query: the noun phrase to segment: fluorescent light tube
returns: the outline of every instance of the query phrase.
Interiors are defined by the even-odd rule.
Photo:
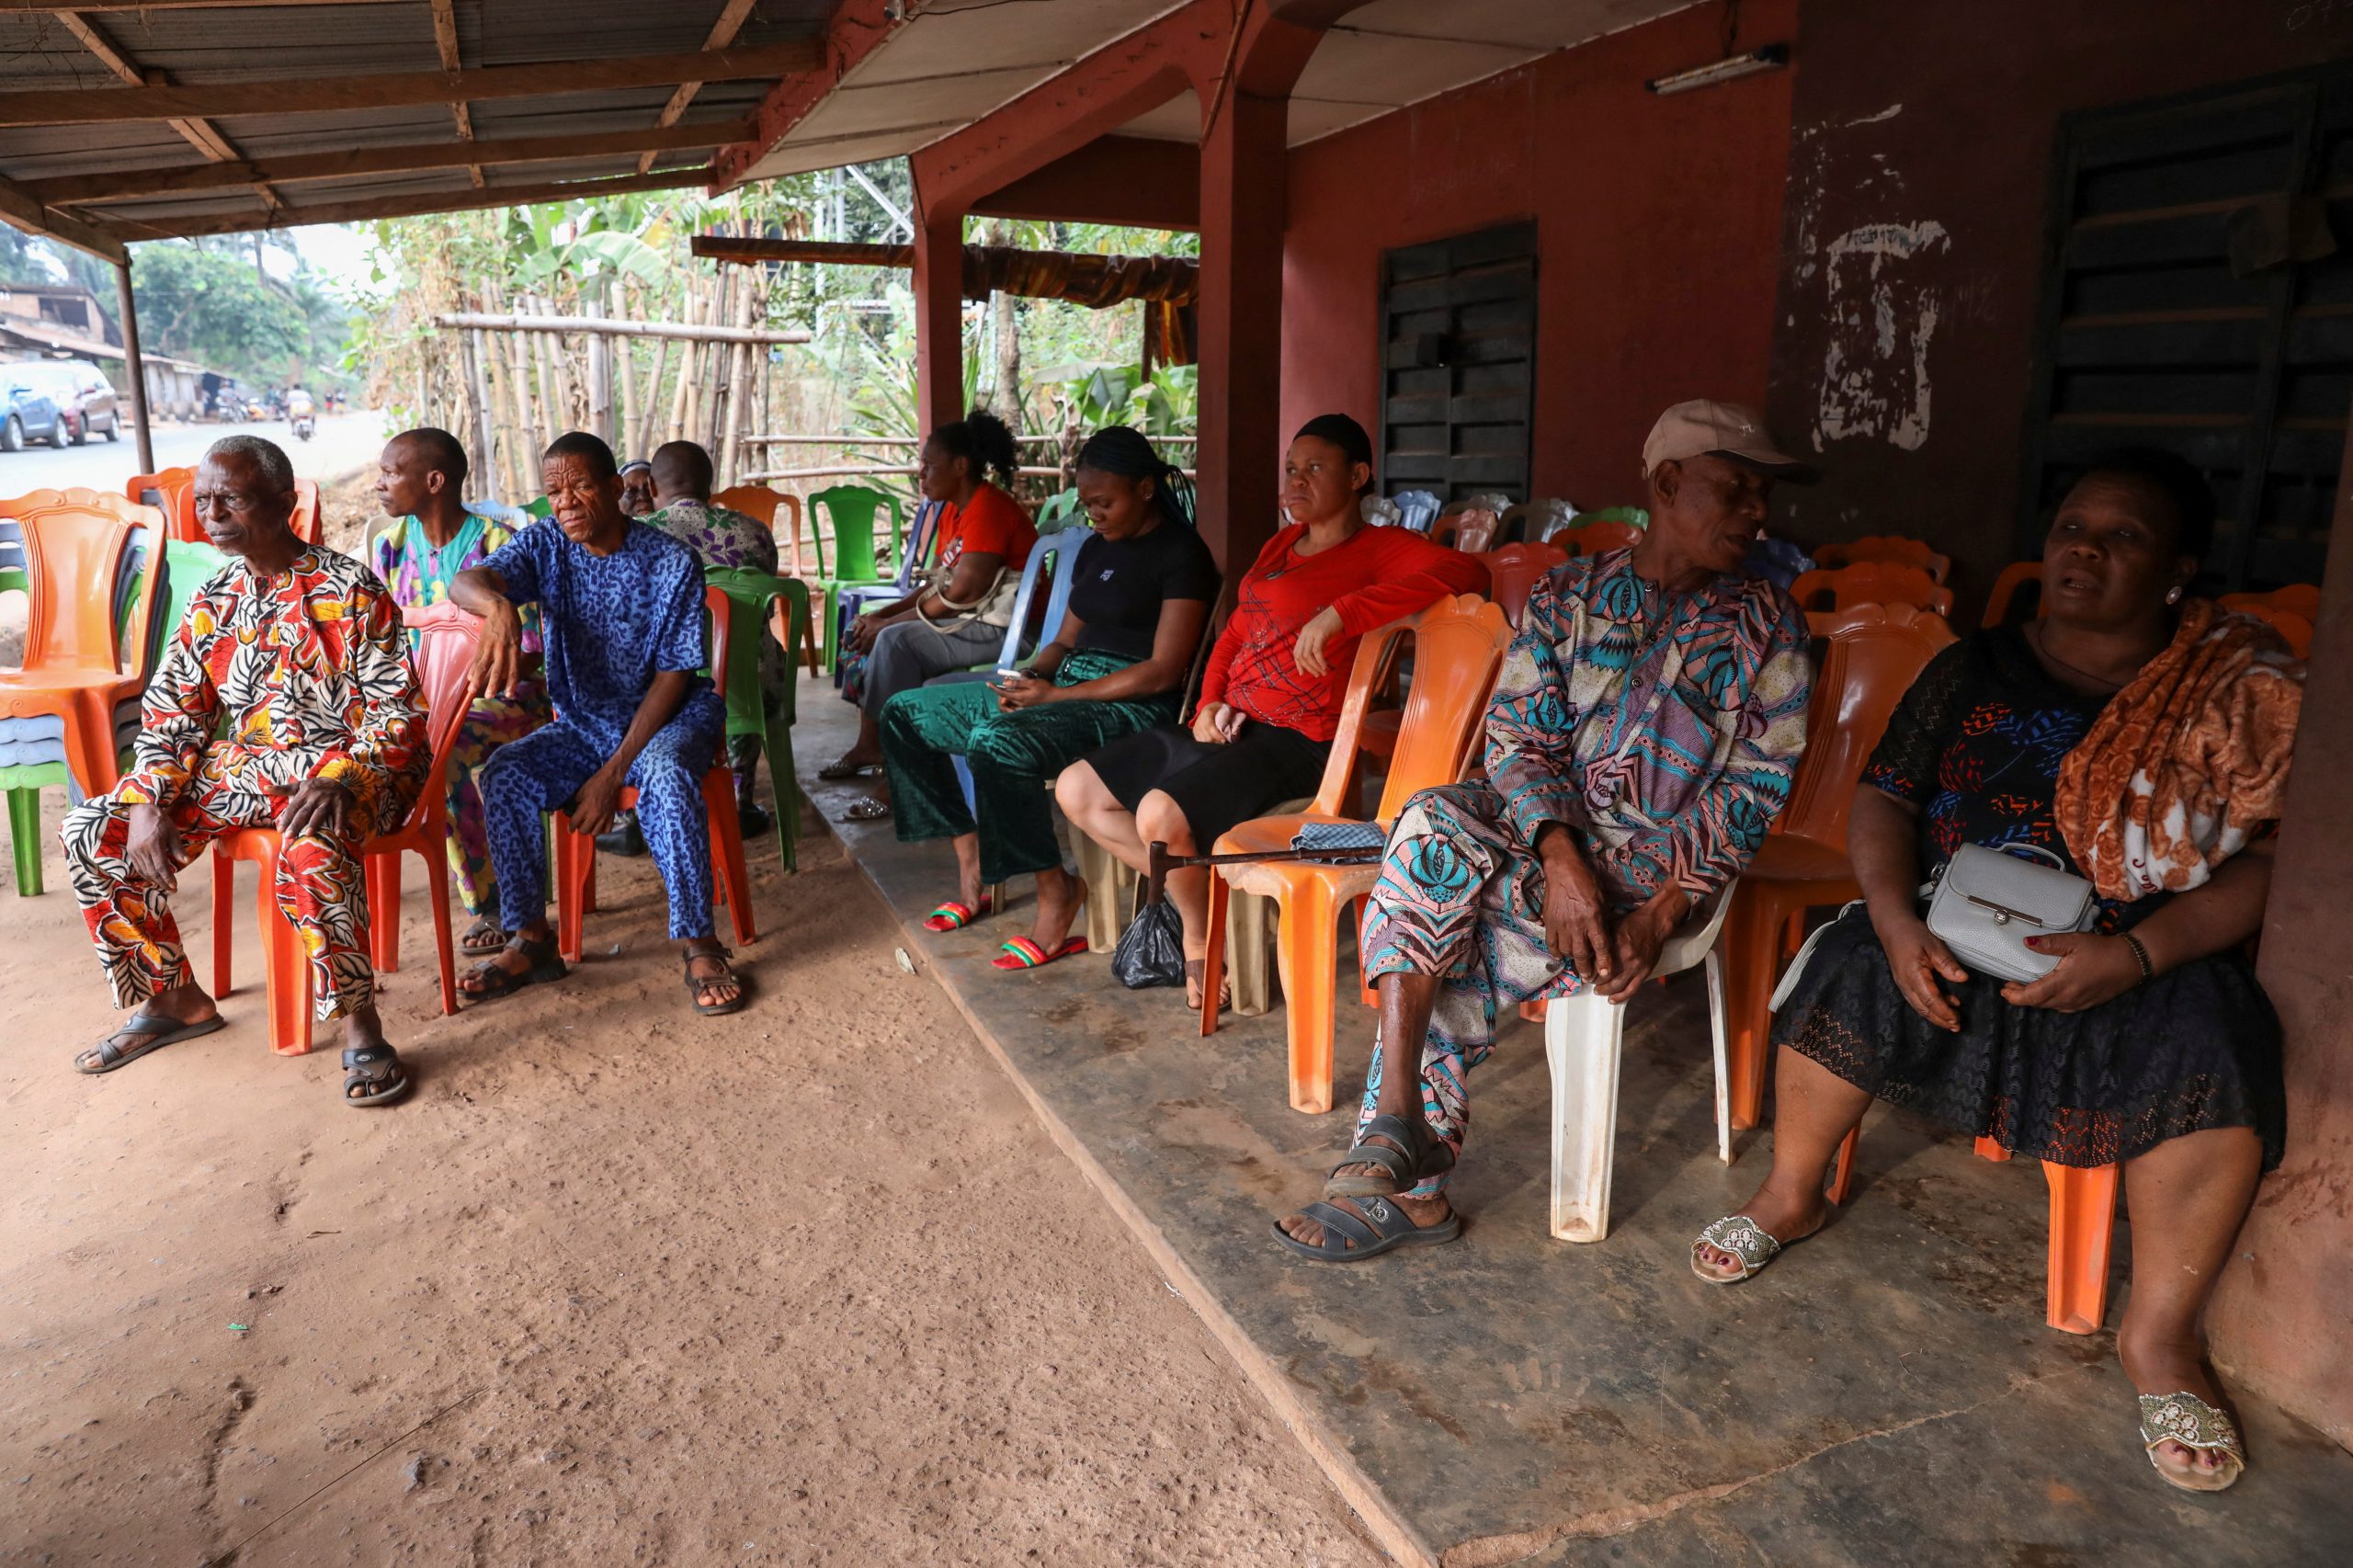
[[[1790,51],[1788,44],[1779,43],[1647,81],[1644,85],[1654,95],[1668,96],[1783,67],[1789,62]]]

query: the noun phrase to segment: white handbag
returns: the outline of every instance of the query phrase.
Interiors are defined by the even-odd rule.
[[[2027,948],[2027,939],[2087,930],[2097,915],[2094,888],[2088,880],[2066,871],[2057,854],[2038,846],[2017,845],[1999,849],[1966,844],[1957,850],[1930,886],[1926,923],[1964,968],[2018,983],[2038,980],[2058,966],[2059,958]],[[2024,858],[2040,856],[2049,865]]]

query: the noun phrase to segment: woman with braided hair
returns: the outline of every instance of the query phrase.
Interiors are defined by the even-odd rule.
[[[1012,971],[1051,962],[1086,946],[1064,939],[1084,895],[1084,884],[1063,868],[1047,786],[1071,761],[1113,741],[1173,720],[1219,585],[1218,566],[1192,526],[1190,485],[1136,430],[1112,426],[1091,436],[1077,456],[1076,486],[1093,532],[1080,547],[1064,619],[1023,668],[989,683],[941,684],[899,694],[882,706],[881,744],[902,842],[951,838],[960,872],[956,895],[936,908],[926,924],[934,930],[954,930],[990,912],[982,889],[1028,872],[1038,877],[1037,914],[1031,930],[1005,942],[996,966]],[[965,757],[973,790],[969,808],[950,756]]]
[[[882,762],[879,726],[882,709],[892,697],[920,687],[927,679],[995,657],[1001,645],[1022,569],[1038,536],[1029,517],[1006,492],[1017,470],[1016,440],[1003,420],[976,408],[963,419],[937,427],[921,447],[917,484],[925,500],[945,504],[932,563],[913,595],[858,617],[847,630],[842,696],[861,707],[859,735],[850,750],[818,772],[823,780],[846,779],[871,772]],[[858,800],[846,813],[854,820],[881,820],[891,814],[888,800],[877,794]]]

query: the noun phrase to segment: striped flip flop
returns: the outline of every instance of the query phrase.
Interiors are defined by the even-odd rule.
[[[1085,936],[1072,936],[1051,954],[1027,937],[1017,937],[1001,944],[1001,955],[992,960],[993,967],[1008,971],[1033,969],[1085,950],[1088,945]]]
[[[960,929],[987,915],[992,910],[992,900],[983,894],[976,905],[969,906],[954,901],[946,901],[930,912],[923,923],[926,929],[934,932],[949,932]]]

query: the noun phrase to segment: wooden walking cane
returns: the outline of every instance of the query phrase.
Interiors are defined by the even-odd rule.
[[[1161,902],[1165,873],[1174,869],[1236,864],[1312,860],[1330,864],[1366,864],[1380,859],[1383,846],[1322,848],[1184,857],[1170,854],[1165,842],[1155,840],[1149,846],[1146,906]]]

